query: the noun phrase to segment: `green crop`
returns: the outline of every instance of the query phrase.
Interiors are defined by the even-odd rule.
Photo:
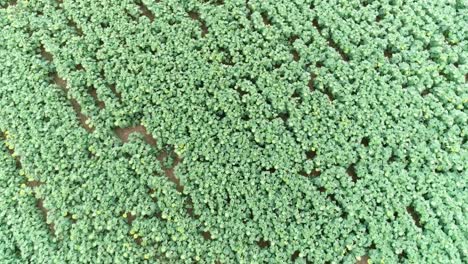
[[[425,1],[421,0],[122,0],[24,0],[0,2],[0,263],[358,263],[468,263],[467,165],[468,161],[468,29],[467,2],[462,0]]]

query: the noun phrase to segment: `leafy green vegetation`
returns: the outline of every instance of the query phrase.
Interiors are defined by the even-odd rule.
[[[468,15],[466,1],[346,0],[296,0],[292,1],[230,0],[124,0],[120,1],[60,0],[0,1],[0,263],[358,263],[468,263],[468,225],[467,220],[468,108]]]

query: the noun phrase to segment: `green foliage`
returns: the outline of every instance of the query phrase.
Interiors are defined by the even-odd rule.
[[[285,263],[354,263],[368,255],[370,263],[468,263],[467,244],[468,120],[467,7],[465,1],[422,1],[320,0],[270,1],[251,0],[197,1],[163,0],[159,1],[20,0],[14,5],[0,0],[0,189],[0,263]],[[143,126],[149,134],[137,130],[125,140],[116,136],[115,129]]]

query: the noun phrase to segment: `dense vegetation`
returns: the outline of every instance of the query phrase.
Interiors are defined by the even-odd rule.
[[[421,1],[415,0],[220,0],[216,1],[174,0],[0,0],[0,263],[288,263],[468,263],[468,170],[468,86],[468,12],[466,0]]]

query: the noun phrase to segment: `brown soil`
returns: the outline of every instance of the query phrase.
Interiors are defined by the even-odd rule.
[[[199,13],[194,11],[191,11],[187,13],[191,19],[196,20],[200,23],[200,27],[202,32],[201,35],[203,37],[205,37],[208,32],[208,29],[205,22],[200,18],[200,14]]]
[[[94,88],[90,88],[89,93],[92,96],[96,103],[99,108],[101,109],[105,108],[105,103],[99,99],[98,95],[97,94],[97,90]]]
[[[174,172],[175,168],[181,161],[180,157],[179,157],[176,155],[173,166],[170,168],[163,168],[164,171],[167,178],[171,181],[176,184],[176,190],[182,193],[184,188],[182,184],[181,186],[180,180],[176,177]],[[158,160],[161,162],[169,155],[167,152],[163,152],[158,156]]]
[[[351,177],[353,182],[356,183],[359,178],[358,177],[355,170],[354,164],[351,164],[347,169],[346,171],[349,176]]]
[[[137,217],[133,215],[129,212],[126,213],[127,217],[126,218],[129,225],[132,225],[133,222],[136,218]]]
[[[262,240],[257,241],[258,246],[262,248],[266,248],[270,246],[271,244],[271,242],[270,241],[261,239]]]
[[[70,20],[68,22],[68,26],[72,27],[74,29],[78,36],[83,36],[83,32],[81,28],[79,27],[78,26],[74,21]]]
[[[138,5],[143,16],[149,17],[148,18],[151,22],[154,21],[155,17],[153,13],[142,3],[141,3]]]
[[[211,233],[208,231],[204,231],[200,233],[202,234],[202,235],[205,240],[212,240]]]
[[[308,81],[308,86],[310,91],[314,91],[315,90],[314,85],[314,83],[316,76],[313,72],[312,74],[311,72],[309,82]]]
[[[129,135],[132,133],[138,133],[142,134],[146,143],[152,146],[156,146],[157,142],[155,138],[150,134],[148,132],[146,128],[142,125],[138,125],[133,127],[122,128],[118,127],[114,129],[115,134],[125,143],[128,142]],[[179,192],[183,193],[183,187],[180,183],[180,181],[175,175],[174,170],[176,166],[180,163],[181,160],[176,154],[173,166],[170,168],[163,168],[166,176],[169,180],[176,184],[176,188]],[[163,150],[157,158],[161,162],[163,162],[165,158],[170,154]]]
[[[48,210],[44,207],[43,203],[43,199],[38,199],[36,205],[37,208],[39,209],[45,220],[47,223],[47,218]],[[49,228],[51,231],[53,236],[54,234],[55,236],[55,228],[53,223],[52,223],[50,225],[49,223]]]
[[[198,219],[199,217],[199,215],[195,215],[193,211],[194,210],[193,207],[193,202],[191,198],[189,196],[186,200],[186,209],[187,213],[190,217],[194,219]]]
[[[43,45],[42,44],[40,48],[41,52],[40,53],[43,58],[48,61],[51,62],[53,61],[53,57],[52,54],[46,51]]]
[[[116,89],[116,85],[114,83],[113,85],[109,85],[110,90],[113,92],[118,99],[120,102],[122,98],[121,92],[120,94]]]
[[[43,184],[42,182],[34,180],[35,181],[28,181],[26,182],[26,186],[30,187],[32,188],[37,187]]]
[[[87,123],[88,117],[81,113],[81,107],[77,101],[73,98],[70,101],[75,112],[82,127],[86,129],[91,134],[94,130],[94,128],[90,127]],[[55,72],[51,74],[50,75],[54,83],[60,87],[65,93],[66,95],[68,94],[68,90],[67,81],[59,76],[57,72]],[[51,63],[53,62],[53,55],[45,50],[44,46],[42,44],[40,48],[41,52],[40,53],[42,57],[46,60]]]
[[[368,264],[369,258],[367,255],[361,256],[361,259],[356,262],[356,264]]]
[[[125,143],[128,142],[128,138],[131,133],[139,133],[143,135],[146,143],[152,146],[156,146],[157,141],[156,140],[152,135],[148,133],[146,128],[142,125],[138,125],[138,126],[123,128],[118,127],[114,129],[114,131],[119,138]]]
[[[408,213],[410,214],[414,222],[417,227],[422,228],[422,226],[420,222],[420,217],[419,215],[414,208],[415,207],[409,206],[406,208]]]
[[[81,107],[77,101],[73,98],[71,98],[70,101],[75,112],[82,127],[90,133],[94,132],[94,128],[90,127],[87,123],[87,120],[90,118],[81,113]],[[67,81],[62,78],[56,73],[54,73],[53,75],[52,73],[53,82],[59,86],[65,93],[66,95],[68,94],[68,90]]]

